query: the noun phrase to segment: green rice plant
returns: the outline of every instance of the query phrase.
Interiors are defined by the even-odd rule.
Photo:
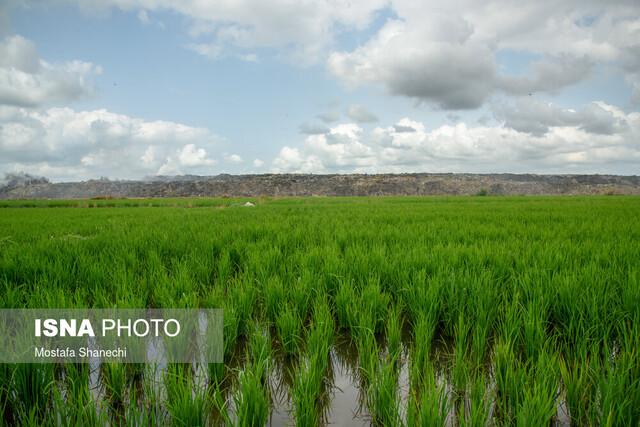
[[[162,412],[161,386],[160,381],[155,380],[158,376],[158,367],[156,363],[146,365],[146,374],[144,375],[143,388],[145,412],[145,418],[149,420],[149,425],[155,425],[162,424],[163,413]]]
[[[226,378],[226,374],[227,372],[225,363],[207,363],[207,371],[210,385],[220,384],[223,383]]]
[[[414,325],[413,332],[413,336],[412,361],[410,373],[410,380],[412,387],[418,387],[424,383],[424,377],[429,372],[430,364],[430,352],[436,327],[434,318],[425,314],[421,314]]]
[[[269,388],[264,385],[260,378],[260,374],[251,369],[246,369],[238,373],[238,386],[233,395],[236,411],[234,415],[234,424],[245,426],[264,426],[269,418],[270,410],[269,402],[270,398]]]
[[[228,363],[233,355],[235,347],[239,334],[239,320],[235,310],[232,306],[225,306],[223,313],[223,335],[224,357],[225,362]]]
[[[125,369],[125,373],[127,380],[127,384],[129,387],[133,387],[137,384],[139,385],[143,380],[145,372],[145,363],[128,363],[124,365]]]
[[[523,315],[523,321],[522,338],[525,358],[537,359],[546,341],[546,318],[548,307],[548,301],[542,297],[538,297],[529,301]]]
[[[335,320],[328,301],[325,299],[315,305],[313,317],[312,329],[317,329],[319,334],[320,334],[325,342],[330,346],[333,341],[335,330]]]
[[[341,280],[338,287],[335,297],[336,315],[337,313],[338,324],[340,328],[352,331],[356,322],[353,303],[356,299],[356,296],[354,288],[351,282]]]
[[[544,350],[540,354],[537,364],[530,368],[529,377],[524,373],[520,377],[521,382],[525,382],[525,388],[521,401],[516,404],[516,415],[517,425],[521,426],[540,425],[549,425],[553,416],[556,412],[559,396],[557,389],[556,365],[555,360],[556,359]],[[514,383],[511,387],[516,387],[519,385]]]
[[[454,330],[455,342],[455,359],[452,376],[454,388],[456,389],[456,394],[461,397],[464,395],[466,388],[468,377],[468,363],[467,354],[469,329],[464,320],[464,316],[460,314]]]
[[[214,425],[232,425],[232,421],[227,411],[227,402],[223,392],[220,384],[212,384],[207,390],[207,398],[209,402],[210,418],[210,423]]]
[[[293,385],[290,391],[294,406],[294,418],[297,426],[315,426],[321,424],[322,412],[321,404],[325,394],[323,387],[323,372],[317,363],[312,362],[308,357],[299,362],[292,373]]]
[[[105,362],[100,365],[100,373],[104,390],[108,405],[115,409],[120,408],[124,402],[127,394],[127,376],[125,364],[117,362]]]
[[[492,359],[493,373],[496,386],[496,405],[499,413],[498,416],[502,418],[506,425],[510,419],[510,409],[515,403],[511,401],[512,391],[512,384],[514,383],[516,374],[514,370],[514,366],[516,362],[513,350],[513,345],[511,341],[505,341],[500,337],[493,350]]]
[[[627,425],[637,425],[640,420],[640,408],[638,404],[640,400],[640,385],[639,366],[640,361],[637,348],[625,348],[613,362],[607,357],[603,362],[597,381],[599,396],[599,406],[595,417],[600,425],[606,426]]]
[[[429,362],[424,369],[421,379],[422,385],[419,387],[411,387],[406,409],[406,424],[408,427],[431,426],[442,426],[446,425],[448,415],[453,405],[453,401],[449,400],[447,391],[444,383],[438,384],[435,379],[432,365]]]
[[[21,420],[26,419],[34,419],[43,420],[50,410],[52,402],[54,382],[54,371],[55,365],[51,364],[17,364],[13,373],[13,385],[10,399],[12,399],[11,406],[14,410]]]
[[[499,321],[500,336],[504,344],[510,346],[512,351],[520,341],[521,319],[521,308],[519,300],[519,294],[515,293],[510,301],[504,300],[502,316]]]
[[[379,359],[379,352],[372,329],[364,328],[359,330],[356,340],[356,345],[358,353],[359,363],[359,370],[362,379],[366,382],[368,382],[372,380],[376,373],[376,369]]]
[[[360,296],[360,306],[362,310],[367,311],[373,316],[373,331],[377,334],[382,332],[387,310],[390,300],[389,296],[382,291],[378,280],[370,280],[363,289]]]
[[[286,295],[283,282],[276,277],[270,277],[262,290],[266,316],[271,325],[275,325],[277,317],[282,305],[286,302]]]
[[[398,425],[401,424],[399,411],[398,380],[398,371],[394,359],[389,358],[379,362],[375,366],[375,372],[369,376],[370,379],[367,391],[367,403],[375,425],[380,426]]]
[[[561,377],[568,409],[572,424],[581,425],[588,413],[590,403],[592,402],[594,384],[593,377],[594,373],[591,370],[591,365],[586,355],[567,361],[565,357],[560,357],[558,361],[558,366]]]
[[[4,363],[0,365],[0,413],[2,413],[0,419],[6,423],[9,423],[12,419],[14,414],[14,410],[12,406],[13,398],[12,400],[13,386],[12,381],[15,365]]]
[[[292,356],[296,354],[300,346],[302,327],[302,322],[298,315],[298,313],[287,305],[285,305],[280,312],[276,320],[276,329],[283,349],[286,355]]]
[[[330,349],[332,344],[333,335],[328,333],[325,327],[315,321],[310,327],[307,334],[307,352],[309,360],[314,366],[321,374],[324,375],[327,368]]]
[[[124,415],[124,422],[120,422],[119,424],[129,427],[148,426],[157,425],[161,423],[159,418],[155,416],[155,413],[147,408],[144,401],[144,398],[141,391],[139,396],[138,391],[134,389],[130,391],[130,393],[127,402]]]
[[[188,366],[182,366],[175,364],[170,364],[164,376],[164,382],[166,390],[166,399],[165,406],[170,417],[169,422],[172,426],[204,426],[208,421],[210,411],[209,404],[207,397],[206,389],[199,384],[194,382],[190,374],[190,370]]]
[[[251,353],[251,368],[256,374],[263,385],[266,385],[268,379],[273,369],[272,362],[273,354],[272,356],[271,342],[268,329],[261,326],[258,322],[254,322],[251,328],[251,332],[249,338]]]
[[[466,415],[464,411],[464,405],[460,405],[460,413],[458,415],[458,421],[461,426],[486,426],[489,421],[492,403],[491,391],[487,382],[483,376],[477,371],[471,382],[468,397],[468,410]]]
[[[401,293],[403,299],[411,321],[415,324],[421,317],[433,318],[437,324],[438,314],[438,306],[440,302],[439,289],[437,285],[434,281],[427,281],[425,269],[422,269],[414,272],[409,283],[402,288]]]
[[[251,320],[251,316],[256,305],[257,293],[254,285],[248,280],[235,279],[228,289],[228,299],[232,307],[237,320],[237,331],[238,335],[242,335],[246,333]]]
[[[98,409],[94,403],[93,396],[89,388],[90,376],[89,364],[66,364],[64,371],[64,386],[66,394],[63,396],[59,388],[54,387],[54,411],[60,418],[61,424],[70,426],[83,425],[95,425],[107,415]]]
[[[386,335],[388,351],[391,358],[395,361],[400,356],[401,346],[402,324],[401,314],[402,312],[398,304],[393,304],[389,310],[385,328],[386,330]]]
[[[289,298],[291,305],[295,310],[299,318],[304,322],[306,319],[309,312],[311,297],[311,289],[309,281],[310,279],[304,276],[308,276],[305,273],[302,277],[298,277],[293,283],[289,290],[290,292],[290,298]]]
[[[497,293],[492,287],[490,283],[483,283],[483,287],[476,291],[475,314],[475,320],[471,326],[471,362],[477,368],[482,364],[487,350],[490,346],[489,340],[491,336],[495,320],[495,316],[497,301]]]

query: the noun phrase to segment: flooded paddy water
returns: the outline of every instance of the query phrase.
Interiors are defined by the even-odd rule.
[[[162,424],[171,424],[171,414],[166,406],[167,392],[165,385],[168,365],[120,365],[127,372],[138,372],[138,375],[128,375],[122,386],[123,403],[113,405],[111,385],[107,377],[105,364],[84,365],[88,372],[89,388],[98,408],[106,409],[106,422],[111,425],[145,425],[151,418]],[[320,404],[322,425],[351,426],[371,426],[376,425],[369,409],[366,396],[367,380],[361,373],[357,345],[348,333],[336,334],[330,351],[325,378],[325,392]],[[270,399],[267,426],[289,426],[296,425],[294,418],[294,404],[291,394],[293,383],[292,374],[300,358],[285,354],[273,330],[269,332],[272,351],[272,367],[267,383]],[[436,382],[444,388],[449,403],[446,425],[458,426],[460,411],[470,412],[469,393],[461,393],[455,390],[452,379],[452,369],[455,362],[455,343],[449,338],[439,333],[434,339],[430,351],[430,358]],[[236,423],[236,408],[233,395],[238,393],[238,374],[247,368],[250,351],[248,338],[242,337],[236,342],[232,358],[225,366],[226,377],[218,389],[228,418],[219,414],[208,418],[208,425],[224,425],[229,422]],[[411,329],[405,325],[402,332],[401,352],[394,366],[398,373],[396,386],[400,421],[405,425],[410,392]],[[193,383],[193,395],[200,393],[209,385],[207,366],[200,364],[184,365]],[[481,368],[484,376],[488,379],[486,394],[490,400],[489,420],[499,416],[495,401],[495,385],[490,357],[486,357]],[[564,399],[560,397],[551,426],[569,426],[570,422]],[[61,384],[65,382],[68,370],[72,365],[57,368],[56,375]],[[384,336],[376,337],[381,359],[387,357]],[[211,390],[204,392],[205,398],[212,403],[215,399]],[[71,395],[67,393],[66,398],[71,399]],[[495,425],[490,421],[486,425]]]

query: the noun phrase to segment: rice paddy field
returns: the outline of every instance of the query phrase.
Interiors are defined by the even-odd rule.
[[[45,425],[295,425],[474,426],[495,425],[638,426],[640,419],[640,197],[517,197],[97,200],[0,202],[0,302],[2,308],[215,308],[224,309],[224,364],[197,364],[34,364],[0,365],[0,410],[4,424]]]

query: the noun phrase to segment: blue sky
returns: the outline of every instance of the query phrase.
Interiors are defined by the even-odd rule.
[[[9,1],[0,8],[0,172],[45,176],[53,181],[72,181],[96,178],[133,179],[156,175],[292,172],[315,173],[441,172],[580,173],[638,174],[640,163],[640,6],[636,2],[542,1],[524,6],[505,1],[466,2],[358,1],[347,2],[238,0],[233,2],[146,0]]]

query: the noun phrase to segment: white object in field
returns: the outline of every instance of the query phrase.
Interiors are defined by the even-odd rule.
[[[256,206],[254,204],[250,202],[245,202],[247,203],[243,206],[250,207]]]

